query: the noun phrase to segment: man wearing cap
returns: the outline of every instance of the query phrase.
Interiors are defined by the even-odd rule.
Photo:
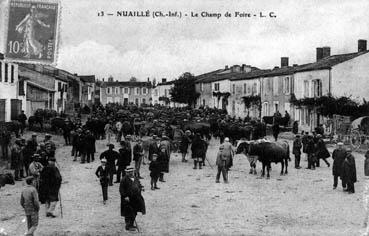
[[[298,134],[297,134],[295,139],[293,143],[293,150],[292,152],[295,156],[295,167],[296,169],[300,169],[301,168],[300,164],[301,154],[302,141],[301,143],[300,135]]]
[[[228,168],[230,160],[230,156],[228,155],[224,155],[224,144],[222,144],[221,146],[220,144],[219,150],[217,155],[216,164],[218,168],[217,171],[216,179],[216,183],[219,183],[220,175],[222,172],[224,183],[228,183]]]
[[[125,229],[128,231],[135,231],[137,227],[134,225],[135,219],[137,215],[137,212],[141,212],[144,215],[146,211],[144,198],[142,197],[141,192],[143,188],[138,179],[134,174],[135,171],[133,167],[127,167],[125,171],[126,174],[121,181],[119,189],[121,197],[121,216],[125,216],[125,225],[126,223]]]
[[[338,184],[338,178],[341,177],[342,177],[342,169],[343,163],[345,159],[347,153],[345,149],[343,148],[343,144],[344,143],[340,142],[336,145],[339,146],[334,150],[332,155],[333,161],[332,173],[334,177],[333,189],[336,189]],[[343,190],[344,189],[346,189],[346,184],[341,178]]]
[[[112,149],[114,149],[114,145],[112,144],[108,144],[109,149],[100,154],[100,160],[105,158],[107,161],[107,166],[109,174],[109,186],[113,186],[113,177],[116,172],[115,163],[115,161],[119,159],[119,153],[116,151]]]
[[[101,159],[101,164],[97,169],[95,173],[95,175],[99,178],[102,189],[103,201],[104,205],[108,199],[108,194],[109,176],[109,172],[106,166],[107,159],[106,161],[105,157],[104,159]]]
[[[351,193],[355,193],[354,184],[357,180],[356,172],[356,168],[355,159],[353,155],[352,154],[352,150],[350,149],[348,149],[342,166],[342,181],[346,183],[347,187],[347,189],[346,191],[351,194]]]
[[[23,208],[24,208],[26,217],[27,217],[27,226],[28,230],[26,234],[26,235],[30,236],[34,235],[35,230],[37,229],[39,218],[39,208],[40,208],[37,190],[35,188],[32,184],[33,182],[33,178],[34,177],[30,176],[26,178],[26,185],[23,189],[21,195],[20,203]]]
[[[223,155],[228,156],[226,157],[230,159],[229,160],[227,168],[228,169],[233,166],[233,159],[234,153],[232,145],[230,142],[229,138],[227,137],[226,137],[223,144],[222,144],[224,149],[223,151]]]
[[[48,161],[48,165],[45,167],[41,173],[40,180],[40,200],[42,204],[45,203],[46,215],[46,217],[52,217],[52,218],[56,217],[54,213],[55,208],[57,203],[58,200],[59,202],[59,191],[61,186],[62,178],[60,174],[59,170],[55,165],[56,160],[55,157],[49,157]]]
[[[44,141],[43,141],[45,144],[46,152],[49,158],[50,157],[55,157],[56,146],[54,142],[51,139],[52,136],[50,134],[46,134],[45,137]]]
[[[23,109],[21,112],[22,113],[18,115],[18,120],[21,124],[21,134],[23,135],[25,127],[26,127],[26,123],[27,117],[24,113]]]
[[[125,168],[130,165],[132,158],[132,152],[130,143],[126,137],[126,141],[123,141],[123,139],[120,143],[121,147],[119,150],[119,155],[117,163],[117,179],[115,183],[120,183],[121,177],[125,175]]]
[[[133,151],[133,159],[135,162],[135,167],[137,175],[139,179],[143,179],[142,178],[140,175],[140,168],[144,153],[143,147],[142,144],[142,139],[139,139],[136,145],[134,146]]]
[[[33,157],[33,161],[30,163],[28,171],[29,175],[33,177],[33,184],[36,189],[39,190],[39,186],[40,174],[43,169],[43,165],[39,162],[40,156],[39,154],[33,154],[32,159]]]

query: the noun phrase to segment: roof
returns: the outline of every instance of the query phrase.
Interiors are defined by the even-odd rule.
[[[175,80],[171,80],[173,81],[169,81],[162,83],[164,82],[161,83],[159,83],[155,86],[166,85],[171,85],[175,83]]]
[[[106,87],[139,87],[150,87],[152,86],[150,82],[132,81],[116,81],[114,82],[105,82],[102,84]]]
[[[207,73],[201,74],[197,76],[195,76],[196,80],[196,83],[203,82],[208,79],[215,75],[215,74],[223,72],[226,69],[217,69],[219,70],[212,71]]]
[[[234,81],[243,80],[247,79],[251,79],[261,77],[271,72],[272,71],[268,69],[266,70],[255,70],[247,73],[243,73],[236,75],[232,78],[229,80]]]
[[[330,69],[334,66],[336,65],[352,59],[356,57],[360,56],[369,52],[368,49],[367,51],[363,51],[359,52],[345,54],[333,55],[322,59],[316,62],[308,64],[299,68],[296,72],[310,71],[315,70]]]
[[[311,63],[307,64],[306,64],[294,66],[280,67],[282,68],[277,67],[271,70],[267,71],[263,74],[260,76],[265,77],[279,76],[286,75],[290,75],[294,73],[300,69],[311,64]]]
[[[94,83],[95,81],[95,75],[81,75],[79,76],[81,80],[82,81],[86,83]]]

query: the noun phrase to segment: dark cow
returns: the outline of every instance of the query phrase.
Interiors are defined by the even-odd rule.
[[[52,118],[50,122],[51,124],[51,130],[55,132],[56,133],[58,133],[59,130],[63,130],[66,129],[67,125],[65,120],[64,118],[56,117],[57,118]]]
[[[5,174],[0,174],[0,188],[5,186],[7,184],[14,185],[15,183],[13,175],[11,173],[7,173]]]
[[[42,117],[40,116],[30,116],[28,119],[29,129],[33,129],[36,124],[38,124],[40,127],[42,131],[43,129],[43,123],[44,121]]]
[[[271,178],[269,172],[271,168],[271,162],[277,163],[281,163],[281,175],[288,173],[288,161],[292,159],[290,159],[290,152],[288,143],[286,141],[278,142],[272,142],[261,140],[258,141],[244,144],[239,146],[236,153],[240,153],[244,150],[247,156],[258,156],[258,160],[262,163],[262,172],[261,177],[264,177],[265,173],[265,167],[267,167],[267,178]],[[285,166],[285,171],[283,170]]]

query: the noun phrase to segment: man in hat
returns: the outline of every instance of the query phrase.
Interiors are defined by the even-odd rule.
[[[125,216],[125,225],[126,223],[125,229],[128,231],[135,231],[137,227],[134,225],[136,216],[137,216],[137,212],[141,212],[144,215],[146,212],[145,203],[144,199],[141,194],[143,187],[140,183],[138,179],[134,174],[135,171],[133,167],[127,167],[125,171],[126,173],[121,182],[119,189],[121,197],[121,216]]]
[[[39,190],[39,186],[40,174],[44,167],[40,162],[40,155],[38,154],[33,154],[32,158],[33,160],[30,164],[28,170],[29,175],[33,177],[33,184],[36,189]]]
[[[34,177],[30,176],[26,178],[26,184],[23,189],[21,195],[20,203],[23,208],[24,208],[26,217],[27,217],[27,226],[28,230],[26,234],[27,235],[32,236],[37,228],[39,219],[39,208],[40,208],[37,190],[35,188],[32,184],[33,182],[33,178]]]
[[[91,160],[93,163],[94,159],[94,154],[96,149],[95,145],[96,141],[95,136],[90,132],[92,131],[87,130],[86,133],[85,137],[86,147],[86,160],[88,164]]]
[[[182,162],[187,162],[186,157],[186,153],[187,155],[188,148],[191,142],[190,136],[191,134],[192,133],[188,130],[187,129],[184,135],[182,135],[180,146],[180,148],[179,148],[182,155]]]
[[[142,144],[142,139],[139,139],[136,145],[134,146],[133,151],[133,159],[135,162],[135,167],[137,175],[139,179],[143,179],[142,178],[140,175],[140,168],[144,153],[143,147]]]
[[[45,144],[42,141],[39,145],[38,150],[37,148],[36,154],[39,154],[40,157],[39,158],[40,163],[44,166],[44,167],[48,165],[48,156],[47,156]]]
[[[308,156],[308,167],[306,169],[316,170],[315,169],[316,158],[314,154],[315,148],[315,144],[312,135],[308,135],[307,145],[306,148],[306,152]]]
[[[227,167],[227,169],[228,169],[233,166],[233,159],[234,153],[232,145],[230,142],[229,138],[227,137],[226,137],[223,144],[222,144],[224,149],[223,151],[223,155],[227,156],[228,159],[229,157],[229,163]]]
[[[343,163],[345,159],[347,153],[345,149],[343,148],[343,144],[344,143],[340,142],[337,144],[337,148],[334,150],[332,155],[333,161],[332,173],[334,177],[333,189],[336,189],[338,184],[338,178],[341,177],[342,177],[342,169]],[[346,183],[342,180],[341,179],[343,189],[346,189]]]
[[[330,167],[330,164],[326,159],[331,156],[330,155],[329,151],[327,149],[322,136],[321,134],[317,134],[316,137],[317,143],[316,141],[315,149],[316,163],[316,167],[320,167],[320,159],[324,159],[322,160],[328,165],[326,166]]]
[[[17,138],[11,148],[11,169],[15,170],[14,171],[15,180],[17,181],[22,180],[20,179],[24,177],[23,174],[23,149],[21,143],[21,139]]]
[[[109,186],[113,186],[113,177],[116,172],[115,163],[115,161],[119,159],[119,154],[117,151],[113,150],[114,148],[114,144],[108,144],[109,149],[100,154],[100,160],[105,158],[107,161],[107,166],[109,174]]]
[[[354,184],[357,180],[356,172],[356,168],[355,159],[353,155],[352,154],[352,150],[350,149],[348,149],[342,166],[342,181],[347,184],[347,190],[346,190],[349,194],[354,193],[355,193]]]
[[[43,141],[45,144],[46,152],[49,158],[50,157],[55,157],[56,146],[54,142],[51,139],[52,136],[50,134],[46,134],[45,137],[44,141]]]
[[[50,217],[54,218],[56,217],[54,213],[56,205],[59,200],[59,191],[61,186],[62,178],[62,177],[59,170],[56,166],[55,164],[56,160],[55,157],[49,157],[48,161],[48,165],[45,167],[41,173],[40,180],[40,199],[41,203],[45,203],[46,215],[46,217]]]
[[[36,153],[38,144],[37,143],[37,134],[33,133],[31,139],[27,140],[27,143],[25,147],[23,152],[24,158],[24,164],[27,176],[29,174],[28,172],[29,166],[33,159],[33,155]]]
[[[295,139],[293,143],[293,151],[292,151],[295,156],[295,167],[296,169],[300,169],[301,168],[300,164],[301,154],[302,141],[301,143],[300,135],[298,134],[297,134]]]
[[[120,183],[121,177],[125,175],[125,168],[130,165],[132,158],[132,152],[130,144],[127,138],[125,142],[123,139],[120,143],[121,144],[121,148],[119,150],[119,155],[117,163],[117,179],[115,183]]]
[[[108,194],[109,176],[109,172],[107,166],[106,168],[106,164],[107,160],[104,158],[102,159],[101,160],[101,164],[97,169],[95,173],[95,175],[99,178],[102,189],[103,200],[103,204],[106,204],[106,202],[108,199]]]
[[[148,157],[150,161],[152,160],[152,156],[154,153],[159,154],[160,150],[160,141],[157,136],[158,135],[153,135],[152,140],[149,145],[149,153]]]
[[[18,120],[21,124],[21,132],[22,136],[24,134],[24,130],[26,126],[27,116],[25,115],[23,110],[22,109],[21,114],[18,115]]]

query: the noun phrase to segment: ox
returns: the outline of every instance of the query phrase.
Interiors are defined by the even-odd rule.
[[[238,145],[236,153],[243,153],[249,158],[251,170],[255,175],[257,170],[255,170],[256,166],[256,160],[258,160],[262,163],[262,172],[261,177],[265,177],[265,167],[267,167],[267,178],[270,178],[270,171],[272,162],[276,163],[281,163],[281,170],[280,174],[282,175],[288,173],[288,161],[290,161],[290,152],[288,143],[286,141],[276,142],[271,142],[263,140],[259,140],[255,142],[243,142]],[[258,158],[255,160],[255,156]]]

